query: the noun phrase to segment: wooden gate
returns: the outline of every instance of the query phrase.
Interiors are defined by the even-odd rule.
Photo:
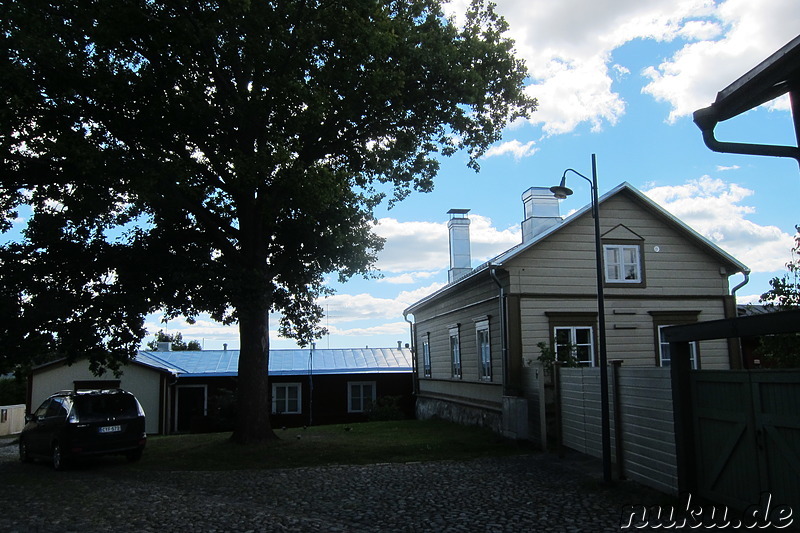
[[[698,491],[700,496],[739,510],[758,503],[762,492],[771,493],[774,504],[788,504],[794,509],[800,509],[800,371],[740,370],[694,371],[690,373]]]

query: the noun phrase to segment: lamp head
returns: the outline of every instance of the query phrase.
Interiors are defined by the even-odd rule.
[[[566,186],[566,178],[565,173],[561,179],[560,185],[551,187],[550,190],[554,195],[558,199],[564,199],[573,194],[573,191]]]

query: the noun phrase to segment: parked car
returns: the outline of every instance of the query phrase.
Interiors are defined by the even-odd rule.
[[[145,414],[140,404],[132,393],[119,389],[107,390],[91,390],[63,391],[49,396],[34,413],[26,417],[26,423],[19,438],[19,453],[21,461],[28,462],[35,458],[51,459],[55,470],[61,470],[73,459],[80,457],[113,454],[124,454],[131,462],[140,459],[146,443]]]

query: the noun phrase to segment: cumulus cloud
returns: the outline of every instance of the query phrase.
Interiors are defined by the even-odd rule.
[[[626,103],[614,87],[614,81],[627,77],[628,67],[613,60],[613,53],[622,46],[637,40],[684,43],[674,55],[637,73],[642,76],[642,92],[670,105],[668,120],[672,122],[712,102],[717,92],[795,37],[800,26],[800,4],[794,0],[731,0],[720,2],[709,0],[648,0],[599,0],[589,3],[584,0],[501,0],[496,8],[510,23],[509,35],[515,40],[517,54],[525,59],[530,75],[529,93],[539,99],[539,109],[530,120],[541,126],[546,136],[571,132],[581,123],[589,124],[594,131],[617,123],[626,112]],[[453,0],[445,6],[446,11],[462,23],[469,0]],[[788,109],[785,98],[778,104],[769,104],[776,110]]]
[[[375,336],[396,335],[399,340],[407,339],[409,334],[409,324],[403,320],[399,322],[389,322],[367,327],[362,327],[344,328],[333,326],[329,327],[329,334],[334,336],[343,337],[366,337]]]
[[[705,176],[682,185],[655,187],[643,192],[681,220],[744,263],[754,272],[770,272],[782,270],[785,265],[787,252],[793,244],[793,237],[774,226],[762,226],[748,220],[747,216],[754,213],[754,208],[743,203],[754,191],[724,181]]]
[[[412,276],[424,278],[424,272],[435,273],[449,268],[449,251],[447,222],[423,222],[417,221],[401,222],[392,218],[383,218],[378,221],[375,232],[386,239],[384,249],[379,253],[377,267],[383,272],[402,274],[401,277],[388,277],[393,281],[402,282]],[[473,264],[476,266],[521,242],[521,234],[518,226],[500,230],[494,226],[490,218],[476,214],[470,214],[470,235]]]
[[[328,324],[338,324],[363,320],[388,319],[400,317],[404,309],[417,301],[443,287],[444,283],[434,282],[434,283],[408,291],[401,291],[393,298],[380,298],[367,293],[355,294],[338,294],[322,299],[319,303],[326,311],[326,320]]]
[[[795,37],[800,26],[800,5],[794,0],[775,0],[770,2],[746,0],[728,0],[719,4],[712,13],[724,31],[719,39],[713,39],[714,35],[696,34],[695,38],[703,39],[685,45],[670,58],[658,65],[649,67],[643,74],[651,80],[642,90],[658,100],[669,103],[671,107],[668,120],[672,122],[712,103],[718,91],[737,79]]]
[[[534,155],[539,150],[534,147],[535,142],[533,141],[523,144],[519,141],[515,139],[490,148],[485,152],[484,158],[488,158],[510,154],[517,160]]]

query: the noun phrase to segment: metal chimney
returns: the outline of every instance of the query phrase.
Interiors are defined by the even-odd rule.
[[[558,201],[548,187],[531,187],[522,194],[522,198],[525,218],[522,222],[522,243],[527,242],[537,235],[554,226],[562,222]]]
[[[160,352],[168,352],[172,351],[172,342],[163,342],[163,341],[157,343],[157,351]]]
[[[449,236],[450,268],[448,274],[448,281],[452,283],[468,274],[472,270],[471,263],[470,240],[469,229],[470,221],[467,215],[470,209],[452,209],[448,211],[450,218],[448,224]]]

